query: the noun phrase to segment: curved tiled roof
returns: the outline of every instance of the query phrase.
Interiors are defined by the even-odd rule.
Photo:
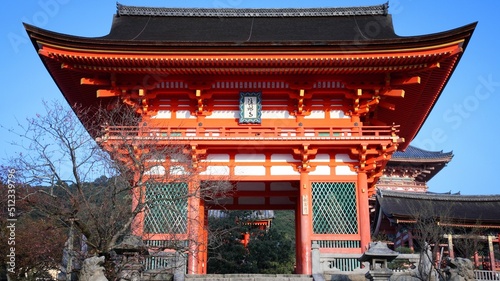
[[[251,214],[244,218],[245,219],[255,220],[268,219],[272,219],[275,217],[274,212],[274,210],[259,210],[257,211],[253,211]],[[230,215],[228,215],[228,211],[224,210],[210,210],[208,211],[208,215],[209,217],[218,218],[226,218]]]
[[[496,224],[500,225],[500,195],[470,195],[450,194],[428,193],[422,193],[400,192],[384,190],[378,190],[377,195],[377,201],[382,211],[388,218],[393,220],[402,219],[410,219],[418,215],[419,210],[426,210],[426,212],[432,213],[437,217],[442,217],[456,222],[465,223],[467,222],[481,224],[481,223]]]
[[[395,160],[433,160],[440,160],[445,162],[449,162],[453,156],[453,152],[449,152],[437,151],[429,151],[418,148],[411,145],[407,147],[405,151],[397,151],[393,154],[392,159]]]
[[[399,38],[394,31],[391,17],[388,13],[388,5],[330,8],[209,8],[168,8],[128,6],[117,4],[117,10],[110,33],[102,38],[116,40],[153,41],[178,42],[196,42],[200,43],[217,42],[285,42],[351,40],[362,41],[377,39],[395,39]]]
[[[420,182],[427,182],[442,170],[453,158],[453,152],[433,151],[429,151],[409,145],[404,151],[396,151],[392,156],[387,165],[386,169],[392,168],[395,169],[403,169],[412,168],[421,169],[421,171],[415,179]]]

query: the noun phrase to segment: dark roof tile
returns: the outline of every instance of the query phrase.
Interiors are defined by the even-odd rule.
[[[398,39],[393,28],[392,17],[387,13],[388,5],[336,8],[300,8],[240,9],[224,8],[220,9],[200,8],[163,8],[126,6],[118,4],[118,11],[114,18],[110,33],[102,38],[113,40],[139,41],[182,42],[215,43],[225,42],[234,43],[250,43],[254,42],[273,44],[282,43],[312,42],[321,43],[342,41],[347,42],[361,42],[373,40]]]
[[[407,147],[405,151],[397,151],[393,154],[392,159],[396,160],[397,159],[441,159],[450,161],[453,156],[453,152],[448,152],[444,153],[441,149],[441,151],[429,151],[418,148],[411,145]]]
[[[383,212],[387,217],[395,219],[412,219],[421,210],[435,214],[436,217],[445,216],[447,218],[455,221],[480,223],[483,222],[500,224],[500,195],[469,195],[449,194],[427,193],[401,192],[382,190],[378,190],[377,196],[377,200]]]

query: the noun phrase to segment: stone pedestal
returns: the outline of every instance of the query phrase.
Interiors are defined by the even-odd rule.
[[[393,274],[392,270],[391,270],[387,268],[379,268],[377,269],[371,270],[366,273],[365,276],[365,277],[371,281],[387,281]]]

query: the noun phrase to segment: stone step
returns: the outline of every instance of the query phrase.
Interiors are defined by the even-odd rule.
[[[268,281],[266,280],[275,281],[313,281],[312,275],[288,274],[208,274],[206,275],[185,275],[185,281]]]

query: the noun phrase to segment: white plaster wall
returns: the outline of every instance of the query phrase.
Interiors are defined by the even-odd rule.
[[[289,110],[262,110],[262,113],[261,118],[264,119],[295,119],[295,116],[291,116],[288,111]]]
[[[180,110],[176,111],[176,118],[179,119],[196,119],[196,116],[192,116],[189,110]]]
[[[265,154],[236,154],[235,157],[235,162],[265,162],[266,160]]]
[[[235,175],[244,176],[264,176],[266,175],[266,171],[264,166],[235,166],[234,169],[234,173]]]
[[[298,160],[294,159],[292,154],[272,154],[271,157],[271,162],[301,162]]]
[[[233,110],[213,110],[211,115],[206,116],[205,118],[208,119],[230,119],[239,118],[239,111]]]
[[[330,162],[330,155],[328,154],[317,154],[315,158],[310,160],[310,162]]]
[[[335,171],[336,175],[357,175],[357,173],[351,170],[349,166],[337,166],[336,168],[335,166]]]
[[[351,117],[347,116],[346,116],[342,110],[331,110],[330,113],[330,118],[333,119],[347,119]]]
[[[230,171],[229,167],[225,166],[207,166],[205,171],[201,172],[200,171],[200,175],[216,175],[223,176],[221,175],[228,176],[230,175]]]
[[[153,166],[153,167],[149,169],[149,170],[145,172],[145,175],[157,175],[155,176],[165,175],[166,170],[165,169],[163,166]]]
[[[294,170],[292,166],[273,166],[270,168],[271,174],[272,175],[299,175],[301,174]]]
[[[169,110],[158,110],[156,115],[151,117],[153,119],[170,119],[172,116],[172,112]]]
[[[351,159],[348,154],[336,154],[335,157],[335,162],[348,163],[357,162],[357,160],[355,159]]]
[[[325,117],[325,111],[321,110],[311,110],[311,111],[310,115],[303,117],[306,119],[324,119]]]
[[[210,154],[206,157],[207,158],[200,161],[202,162],[229,162],[230,158],[229,159],[229,154]]]
[[[319,165],[321,166],[317,166],[315,170],[310,172],[309,174],[312,175],[329,175],[331,174],[331,170],[329,166],[325,166]]]

